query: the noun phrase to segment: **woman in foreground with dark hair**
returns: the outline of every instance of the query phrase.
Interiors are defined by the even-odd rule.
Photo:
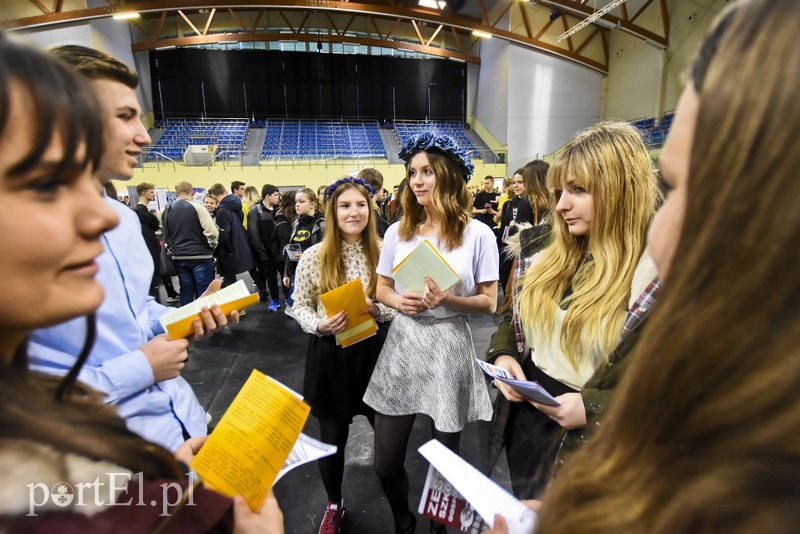
[[[9,203],[0,214],[0,228],[12,253],[0,257],[0,275],[6,282],[0,319],[0,470],[4,475],[4,497],[0,503],[0,530],[115,532],[124,526],[128,531],[147,532],[166,525],[184,532],[230,531],[234,526],[242,532],[282,532],[282,517],[272,495],[259,513],[253,514],[242,500],[235,502],[200,486],[192,491],[187,471],[169,451],[132,433],[99,393],[75,381],[94,341],[94,312],[103,300],[103,290],[94,278],[98,268],[95,259],[102,251],[101,234],[117,225],[118,219],[101,197],[101,187],[93,174],[102,154],[102,115],[91,88],[54,59],[0,34],[0,189]],[[32,330],[49,326],[86,314],[90,332],[81,355],[64,379],[27,370],[27,338]],[[200,438],[188,441],[175,454],[188,464],[204,440]],[[193,497],[186,505],[177,506],[176,494]],[[35,305],[25,305],[36,294]],[[169,484],[171,495],[163,490]]]

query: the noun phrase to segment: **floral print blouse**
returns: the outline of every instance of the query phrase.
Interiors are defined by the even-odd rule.
[[[290,313],[306,333],[322,336],[317,330],[317,326],[321,318],[326,316],[324,308],[318,298],[320,278],[320,254],[321,244],[317,244],[306,250],[299,261],[295,275],[295,283],[293,296],[294,304]],[[362,240],[357,242],[352,244],[341,241],[341,248],[344,259],[346,282],[360,278],[365,293],[371,277],[377,274],[368,271]],[[387,322],[393,319],[396,310],[375,301],[379,311],[378,322]]]

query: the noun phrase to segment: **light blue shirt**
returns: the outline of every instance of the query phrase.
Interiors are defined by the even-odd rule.
[[[206,435],[207,431],[206,416],[190,385],[181,376],[155,384],[152,369],[140,347],[155,336],[164,332],[158,320],[159,316],[171,309],[158,304],[148,293],[153,272],[153,265],[142,235],[139,221],[135,212],[116,200],[105,198],[119,216],[120,225],[102,237],[104,251],[96,260],[100,268],[97,279],[105,291],[105,298],[97,313],[97,338],[90,355],[79,375],[79,380],[106,394],[108,403],[116,406],[121,416],[126,419],[128,428],[144,437],[173,451],[184,442],[183,427],[191,437]],[[86,336],[86,318],[78,318],[50,328],[35,331],[31,338],[28,354],[32,369],[52,374],[65,375],[74,363],[83,346]]]

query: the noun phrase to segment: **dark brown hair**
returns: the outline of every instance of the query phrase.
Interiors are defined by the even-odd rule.
[[[521,171],[526,190],[526,196],[532,207],[534,214],[534,224],[540,224],[549,213],[550,197],[546,181],[548,170],[550,165],[542,160],[533,160],[525,165]]]
[[[33,115],[29,118],[34,134],[31,149],[9,173],[14,176],[24,174],[38,165],[46,149],[51,143],[58,131],[66,156],[54,171],[54,175],[63,177],[74,172],[76,168],[83,169],[88,165],[97,166],[102,156],[102,114],[91,89],[84,81],[73,75],[62,65],[36,50],[17,42],[0,31],[0,136],[4,134],[6,127],[14,127],[8,124],[12,86],[21,88],[32,104]],[[82,160],[72,159],[82,144],[86,149]]]
[[[78,45],[66,45],[51,48],[50,53],[71,66],[84,77],[94,80],[99,79],[106,79],[121,83],[132,89],[136,88],[139,83],[138,75],[129,67],[117,59],[101,51]]]
[[[27,370],[27,343],[22,343],[17,349],[10,363],[0,362],[0,438],[25,440],[46,445],[59,452],[76,454],[97,460],[108,461],[136,472],[141,471],[148,477],[179,477],[182,473],[170,452],[141,438],[129,430],[113,408],[103,403],[101,394],[76,382],[76,377],[94,343],[95,325],[93,315],[88,318],[87,337],[84,347],[73,367],[64,379]],[[32,149],[10,173],[25,172],[35,167],[58,131],[64,147],[64,158],[53,175],[65,179],[62,172],[78,166],[83,168],[100,160],[102,143],[101,114],[90,87],[61,63],[35,49],[16,43],[0,32],[0,137],[5,132],[8,122],[11,91],[22,91],[32,101],[34,133]],[[85,158],[75,162],[74,155],[81,144],[86,146]]]

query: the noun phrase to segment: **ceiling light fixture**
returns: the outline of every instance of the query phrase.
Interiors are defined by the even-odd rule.
[[[124,20],[135,19],[140,18],[140,14],[137,12],[128,12],[124,13],[120,13],[114,14],[112,18],[116,20]]]
[[[473,30],[472,34],[478,37],[488,39],[492,38],[492,34],[478,30]]]
[[[446,7],[447,3],[445,0],[418,0],[418,5],[422,7],[426,7],[428,8],[442,10]]]

